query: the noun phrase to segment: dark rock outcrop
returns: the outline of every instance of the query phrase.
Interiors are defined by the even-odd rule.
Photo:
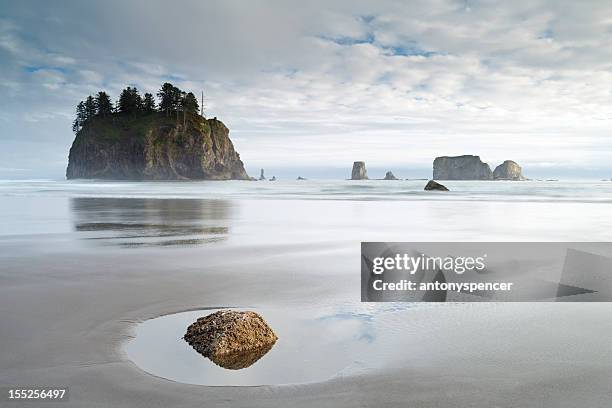
[[[511,160],[507,160],[503,162],[503,163],[496,167],[493,173],[493,178],[497,180],[509,180],[518,181],[525,180],[525,178],[522,174],[522,170],[520,166],[515,162]]]
[[[184,118],[157,112],[156,113],[135,115],[125,114],[115,114],[105,117],[95,117],[87,121],[77,134],[69,153],[69,161],[66,173],[67,178],[139,180],[178,180],[201,179],[219,180],[234,179],[249,179],[242,162],[229,137],[229,130],[221,121],[214,119],[206,119],[198,115],[189,114]]]
[[[240,369],[250,366],[269,351],[277,340],[277,336],[260,315],[251,311],[245,311],[221,310],[199,319],[188,327],[184,338],[196,351],[222,367],[230,369]]]
[[[439,191],[449,191],[449,189],[443,185],[434,181],[435,180],[429,180],[424,189],[426,191],[438,190]]]
[[[276,181],[276,177],[274,175],[272,178],[271,177],[269,181]]]
[[[300,176],[298,176],[296,180],[300,181],[304,180],[308,180],[307,179]]]
[[[391,171],[387,171],[385,175],[384,180],[398,180]]]
[[[493,179],[493,174],[488,164],[481,161],[479,156],[467,155],[450,157],[448,156],[436,157],[433,164],[433,178],[440,180],[489,180]]]
[[[266,178],[264,174],[264,170],[263,167],[260,171],[260,175],[259,180],[266,180]]]
[[[365,165],[365,162],[361,161],[355,161],[353,165],[351,177],[352,180],[359,180],[368,179],[367,173]]]

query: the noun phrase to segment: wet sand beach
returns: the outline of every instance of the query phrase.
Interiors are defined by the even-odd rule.
[[[242,199],[228,196],[156,198],[113,193],[96,196],[87,192],[14,192],[14,188],[2,196],[2,235],[0,239],[0,309],[3,318],[0,328],[0,383],[5,386],[69,386],[68,407],[210,407],[362,406],[547,407],[607,407],[611,398],[612,350],[609,345],[612,306],[602,303],[521,303],[388,305],[359,303],[359,241],[494,240],[610,240],[610,222],[606,219],[612,204],[605,202],[470,201],[400,200],[391,202],[378,200]],[[141,322],[164,315],[198,309],[223,307],[267,309],[320,313],[365,320],[377,346],[375,358],[357,354],[336,375],[315,382],[249,387],[211,387],[179,383],[149,374],[129,359],[125,349]],[[38,402],[3,402],[3,406],[40,406]],[[288,373],[300,367],[287,365]]]

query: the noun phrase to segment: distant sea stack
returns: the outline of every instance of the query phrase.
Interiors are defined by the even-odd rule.
[[[494,179],[499,180],[509,180],[516,181],[527,180],[522,174],[522,170],[520,166],[515,162],[511,160],[507,160],[495,168],[493,175]]]
[[[433,163],[433,179],[440,180],[493,180],[493,174],[488,164],[481,161],[480,156],[468,155],[450,157],[448,156],[436,157]]]
[[[355,161],[353,165],[351,179],[354,180],[361,180],[368,179],[367,173],[365,165],[365,162],[361,161]]]
[[[206,119],[196,114],[188,114],[184,121],[182,117],[177,120],[175,115],[167,115],[161,112],[155,112],[135,117],[128,114],[114,114],[108,117],[95,117],[87,121],[78,132],[70,150],[66,178],[71,179],[172,180],[206,180],[249,179],[244,166],[229,137],[229,130],[221,121],[214,119]]]
[[[448,157],[450,156],[437,157],[434,161],[433,166],[433,178],[440,180],[513,180],[517,181],[522,180],[529,180],[523,176],[521,167],[515,162],[511,160],[506,160],[492,171],[487,163],[482,162],[479,156],[468,155]]]
[[[385,175],[384,180],[398,180],[391,171],[387,171]]]

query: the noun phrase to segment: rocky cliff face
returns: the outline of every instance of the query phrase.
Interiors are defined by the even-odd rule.
[[[367,173],[365,165],[365,162],[361,161],[356,161],[353,165],[351,177],[352,180],[357,180],[368,179]]]
[[[437,157],[434,161],[433,166],[433,179],[440,180],[489,180],[493,179],[493,174],[488,164],[481,161],[479,156],[467,155],[450,157],[448,156]]]
[[[516,181],[525,180],[525,178],[522,174],[522,170],[520,166],[515,162],[511,160],[507,160],[495,168],[493,175],[494,179],[499,180],[511,180]]]
[[[234,179],[249,179],[241,161],[229,137],[229,129],[218,119],[205,119],[198,115],[188,114],[184,121],[182,116],[170,115],[163,113],[152,113],[143,115],[115,114],[105,117],[96,117],[86,122],[82,129],[78,132],[70,150],[66,175],[68,179],[84,178],[95,179],[152,180],[178,180],[201,179],[219,180]]]

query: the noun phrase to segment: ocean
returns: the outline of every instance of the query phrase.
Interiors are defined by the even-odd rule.
[[[99,238],[106,243],[138,244],[160,242],[191,245],[210,243],[225,245],[321,242],[341,241],[355,244],[365,240],[391,241],[531,241],[604,241],[612,239],[612,181],[527,181],[523,182],[483,181],[446,181],[451,192],[423,191],[424,180],[383,181],[379,180],[359,181],[338,180],[274,181],[129,182],[117,181],[64,181],[30,180],[26,181],[0,181],[0,236],[5,244],[15,237],[34,241],[51,240],[82,242],[84,238]]]

